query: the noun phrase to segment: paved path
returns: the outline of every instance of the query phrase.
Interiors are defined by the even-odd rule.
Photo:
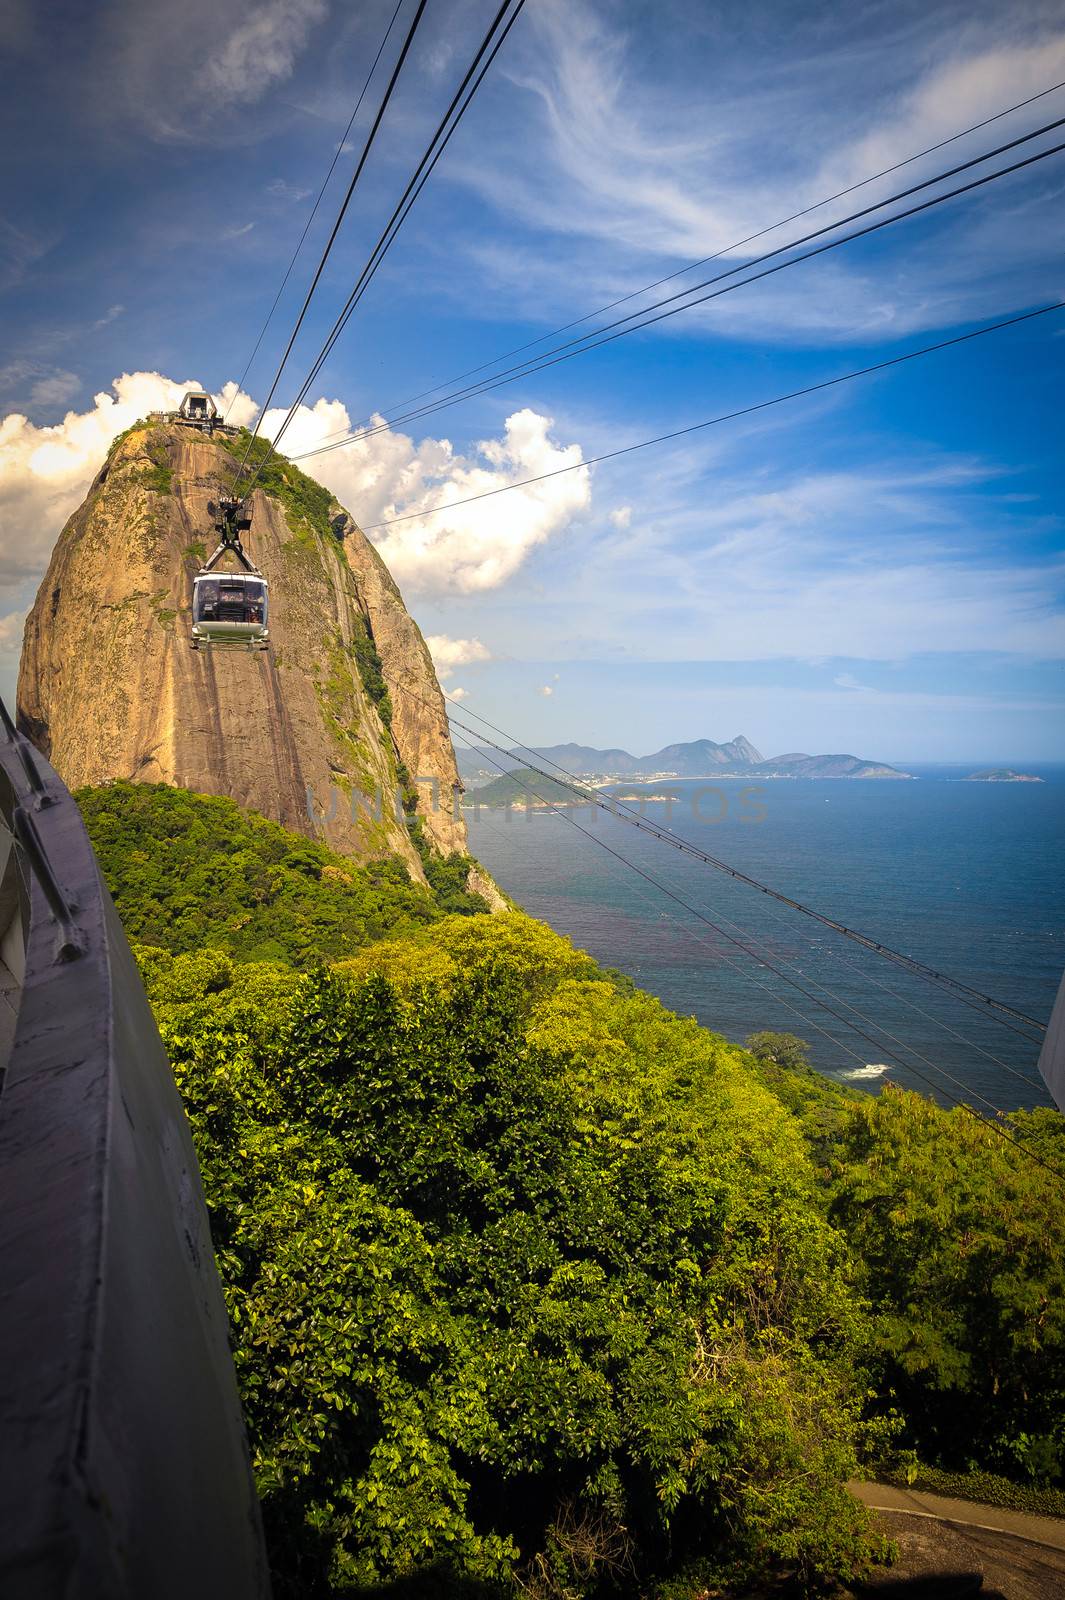
[[[899,1546],[899,1563],[881,1573],[861,1589],[860,1594],[912,1600],[947,1600],[978,1594],[982,1600],[1060,1600],[1065,1594],[1065,1520],[1028,1514],[999,1507],[875,1483],[855,1483],[850,1490],[876,1513],[881,1524]]]

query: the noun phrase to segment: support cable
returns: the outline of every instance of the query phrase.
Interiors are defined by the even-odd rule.
[[[1032,96],[1000,111],[916,153],[739,240],[620,297],[553,330],[407,398],[391,403],[383,409],[388,411],[405,407],[488,369],[500,362],[559,336],[638,297],[718,259],[877,181],[1034,103],[1065,87],[1064,80]],[[373,419],[367,419],[360,427],[369,428]]]
[[[604,800],[599,792],[582,787],[570,778],[557,777],[529,760],[517,756],[521,765],[570,789],[573,793],[684,854],[688,855],[782,903],[900,966],[987,1008],[987,1015],[996,1012],[1045,1032],[1045,1025],[1016,1008],[983,993],[969,985],[832,918],[777,890],[623,806]],[[449,713],[450,719],[463,731],[476,737],[512,760],[514,754]]]
[[[546,352],[540,356],[413,411],[399,415],[311,453],[338,448],[423,417],[530,376],[684,312],[917,215],[1065,150],[1064,142],[891,215],[753,273],[749,269],[821,235],[976,164],[1065,123],[1063,118],[982,156],[832,224],[775,249],[635,313]],[[678,306],[670,303],[690,296],[703,288],[746,271],[749,275]]]
[[[511,739],[516,747],[509,750],[489,739],[481,729],[471,728],[449,711],[449,721],[468,737],[482,741],[481,745],[471,747],[487,758],[518,786],[514,770],[503,766],[482,747],[485,743],[502,756],[573,792],[581,800],[592,803],[609,814],[688,854],[693,854],[704,864],[717,867],[728,875],[758,889],[764,894],[797,910],[856,941],[866,948],[895,961],[916,975],[924,977],[984,1015],[1017,1033],[1031,1045],[1038,1042],[986,1007],[998,1008],[1031,1023],[1033,1027],[1045,1031],[1045,1026],[979,991],[838,922],[727,864],[668,830],[660,828],[624,802],[613,797],[604,801],[599,792],[576,783],[565,769],[546,757],[540,757],[556,768],[557,776],[518,755],[518,750],[525,750],[530,757],[538,753],[519,742],[480,713],[471,710],[463,704],[463,709],[502,737]],[[437,709],[407,682],[392,676],[388,683],[430,709]],[[441,690],[441,697],[451,705],[461,704]]]
[[[525,749],[530,756],[537,753],[515,741],[516,748],[510,750],[494,742],[480,729],[470,727],[451,711],[448,720],[468,736],[480,741],[478,753],[486,756],[485,743],[500,755],[561,786],[627,824],[708,865],[811,918],[944,989],[1005,1026],[1012,1026],[1005,1017],[1014,1017],[1045,1033],[1046,1025],[964,983],[831,918],[704,851],[682,837],[653,823],[620,800],[604,800],[600,792],[578,784],[566,770],[553,762],[557,776],[516,753]],[[392,676],[389,683],[431,709],[431,703],[405,682]],[[479,713],[469,712],[504,738],[514,738]],[[441,690],[441,697],[451,705],[461,704]],[[1030,1043],[1038,1043],[1027,1034],[1021,1034]],[[499,768],[510,777],[513,769]],[[495,757],[487,757],[498,767]]]
[[[340,156],[343,151],[404,1],[398,0],[342,136],[339,142],[276,294],[223,417],[225,424],[235,399],[239,395],[271,322],[279,302],[300,254]]]
[[[791,986],[798,989],[814,1004],[827,1011],[852,1032],[863,1038],[876,1049],[891,1056],[902,1069],[917,1077],[935,1092],[941,1094],[957,1108],[963,1110],[975,1120],[994,1132],[1017,1151],[1049,1172],[1061,1181],[1065,1182],[1065,1174],[1007,1131],[1002,1125],[983,1116],[964,1100],[958,1100],[916,1068],[837,1011],[825,1001],[814,995],[770,960],[766,960],[747,944],[732,937],[718,924],[624,855],[578,823],[563,810],[560,814],[573,827],[627,867],[724,938],[767,967]],[[940,1068],[934,1068],[960,1087],[963,1093],[972,1095],[973,1091]],[[981,1096],[976,1096],[995,1112],[996,1116],[1005,1118],[1005,1114]],[[793,1006],[789,1006],[805,1023],[817,1027]],[[852,1057],[861,1060],[857,1053],[850,1049]],[[833,1042],[843,1048],[841,1042],[833,1038]],[[508,776],[507,769],[500,767],[501,772]],[[913,1047],[903,1046],[911,1051]]]
[[[684,929],[716,958],[722,960],[745,981],[753,982],[770,994],[772,998],[782,1004],[807,1026],[820,1033],[843,1052],[864,1066],[864,1057],[797,1008],[792,1002],[780,995],[772,987],[753,975],[747,968],[742,967],[717,945],[712,945],[700,938],[690,930]],[[621,860],[642,878],[651,883],[689,910],[716,931],[716,925],[700,913],[696,911],[642,870],[603,843],[597,836],[588,833],[587,836]],[[513,777],[512,773],[493,760],[493,764],[498,767],[503,776]],[[458,742],[471,750],[477,750],[474,746],[460,736]],[[651,904],[650,897],[645,897],[645,903]],[[578,827],[578,831],[588,832]],[[516,778],[514,786],[518,787]]]
[[[836,962],[847,968],[861,980],[866,981],[899,1003],[949,1034],[968,1049],[976,1052],[1029,1087],[1040,1090],[1045,1096],[1047,1092],[1042,1079],[1031,1077],[957,1030],[944,1020],[927,1010],[910,997],[895,990],[858,965],[840,950],[833,948],[831,953]],[[777,925],[785,929],[789,926],[785,914],[768,903],[766,909]],[[820,981],[794,961],[793,965],[808,982],[818,985]],[[1039,1042],[1025,1034],[1019,1034],[1037,1047]]]
[[[392,215],[354,286],[342,311],[321,349],[252,480],[253,486],[289,425],[391,245],[410,210],[468,108],[525,2],[518,0],[513,11],[493,44],[492,40],[512,2],[505,0],[498,11],[475,56]],[[479,66],[480,70],[464,102],[458,105]]]
[[[418,5],[364,144],[354,173],[321,257],[267,396],[254,428],[237,475],[238,482],[244,472],[259,425],[267,410],[275,392],[332,249],[351,200],[363,171],[426,7],[427,0],[418,0]]]
[[[436,515],[485,499],[501,495],[683,437],[860,379],[973,340],[1065,309],[1064,299],[970,331],[777,396],[574,463],[421,511],[405,513],[363,527],[364,532],[376,531],[409,521]],[[321,448],[292,456],[294,463],[324,453]]]

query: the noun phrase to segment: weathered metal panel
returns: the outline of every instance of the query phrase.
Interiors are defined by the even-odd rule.
[[[0,748],[0,808],[22,841],[23,887],[28,905],[25,976],[0,1108],[0,1591],[5,1600],[176,1600],[197,1594],[251,1600],[269,1593],[261,1530],[200,1178],[187,1122],[138,973],[73,800],[43,759],[34,753],[42,792],[32,795],[17,735]],[[25,870],[39,843],[54,871],[51,908],[38,871]],[[67,922],[54,903],[56,888],[70,910]],[[15,810],[20,800],[30,813],[31,833]]]

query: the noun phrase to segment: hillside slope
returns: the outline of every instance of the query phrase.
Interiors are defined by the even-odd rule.
[[[445,855],[465,849],[465,827],[451,807],[457,774],[443,702],[427,648],[382,562],[352,519],[325,490],[282,459],[274,458],[251,498],[250,552],[271,584],[271,650],[266,653],[192,651],[187,622],[193,576],[215,541],[208,504],[231,485],[242,441],[207,437],[177,424],[138,425],[116,440],[85,501],[63,530],[27,623],[18,690],[19,722],[72,788],[119,779],[170,784],[226,797],[359,860],[398,854],[416,879],[424,872],[417,841],[396,814],[396,794],[413,810],[412,778],[426,777],[417,796],[425,846]]]
[[[99,859],[138,956],[197,1142],[278,1600],[380,1595],[381,1600],[667,1600],[810,1591],[856,1576],[879,1547],[843,1484],[861,1468],[958,1474],[978,1466],[1052,1493],[1061,1484],[1065,1373],[1065,1223],[1060,1202],[1065,1119],[1051,1110],[1017,1113],[998,1126],[889,1086],[878,1098],[839,1087],[810,1070],[802,1041],[769,1032],[750,1037],[750,1053],[681,1017],[520,912],[487,917],[447,865],[428,860],[431,889],[407,883],[395,863],[357,867],[224,801],[146,785],[114,784],[78,795]]]

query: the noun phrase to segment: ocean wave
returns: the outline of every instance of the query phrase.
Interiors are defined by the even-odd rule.
[[[882,1076],[890,1070],[889,1064],[868,1064],[858,1068],[842,1071],[841,1076],[849,1080],[867,1080],[876,1079]]]

